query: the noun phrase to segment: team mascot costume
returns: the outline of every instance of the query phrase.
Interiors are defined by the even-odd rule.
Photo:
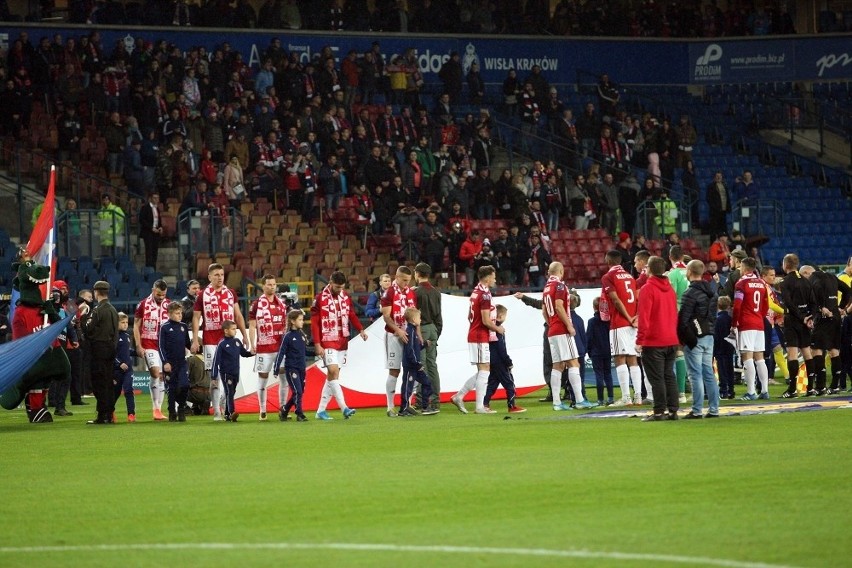
[[[53,380],[62,381],[70,377],[70,363],[58,340],[53,342],[50,348],[42,354],[29,370],[22,375],[19,381],[0,394],[0,406],[9,410],[16,409],[26,398],[26,409],[30,423],[52,422],[53,418],[47,407],[47,389]],[[40,286],[47,283],[50,277],[50,269],[31,260],[12,265],[17,274],[13,281],[13,289],[20,291],[20,299],[15,309],[12,323],[13,341],[33,334],[45,327],[45,315],[51,324],[61,320],[52,301],[43,299]]]

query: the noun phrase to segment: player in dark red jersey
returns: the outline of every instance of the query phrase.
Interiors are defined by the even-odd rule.
[[[574,393],[577,408],[590,408],[595,406],[583,397],[579,365],[579,354],[574,337],[576,332],[569,313],[570,305],[568,294],[568,286],[563,282],[564,268],[560,262],[551,262],[548,271],[548,279],[543,292],[542,314],[548,325],[548,338],[553,364],[550,380],[553,399],[553,409],[557,411],[567,410],[571,408],[560,401],[560,394],[562,373],[567,367],[569,382]]]
[[[402,362],[405,345],[408,341],[406,331],[405,310],[410,307],[416,307],[416,298],[414,290],[409,287],[412,276],[412,270],[406,266],[400,266],[397,270],[393,281],[385,292],[380,301],[382,317],[385,323],[385,336],[386,366],[388,370],[388,376],[386,382],[387,408],[387,416],[392,417],[396,416],[394,400],[396,385],[402,366]]]
[[[453,403],[462,413],[468,414],[462,399],[468,392],[475,389],[476,393],[476,413],[481,414],[496,413],[485,405],[484,401],[490,369],[490,360],[489,341],[492,333],[505,334],[504,327],[494,324],[492,310],[492,297],[490,289],[496,282],[496,272],[493,266],[487,265],[479,268],[478,273],[479,283],[474,289],[470,297],[470,306],[468,316],[469,325],[468,339],[470,362],[477,367],[477,372],[467,380],[463,386],[451,399]]]
[[[625,271],[621,264],[622,258],[617,249],[607,252],[606,261],[610,268],[601,280],[602,286],[601,307],[606,303],[610,329],[609,335],[611,352],[613,356],[622,397],[612,406],[641,405],[642,375],[638,364],[636,348],[637,306],[637,292],[636,281],[629,272]],[[634,399],[630,395],[630,385],[632,381],[634,391]],[[605,310],[601,308],[600,312],[603,320]]]
[[[764,359],[765,345],[764,317],[769,308],[768,296],[769,298],[768,286],[756,271],[757,261],[750,257],[741,261],[741,277],[735,285],[732,329],[736,329],[738,347],[742,359],[747,390],[742,400],[768,399],[768,370]],[[755,373],[761,382],[761,393],[758,398],[755,388]]]

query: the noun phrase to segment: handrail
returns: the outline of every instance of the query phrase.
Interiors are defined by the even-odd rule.
[[[732,213],[733,227],[748,236],[764,235],[770,237],[785,237],[785,230],[783,210],[783,205],[779,200],[766,198],[748,200],[741,199],[734,206]]]
[[[58,256],[64,256],[76,259],[81,256],[96,258],[102,256],[118,257],[125,254],[130,256],[130,235],[128,214],[124,211],[122,216],[112,210],[96,209],[77,209],[59,213],[56,218],[56,237]]]
[[[194,263],[198,253],[215,254],[222,252],[232,255],[243,247],[245,239],[245,221],[243,215],[239,209],[231,207],[227,209],[227,216],[211,215],[209,209],[189,208],[179,213],[176,222],[176,230],[178,250],[177,264],[174,268],[176,274],[193,274],[195,269]]]

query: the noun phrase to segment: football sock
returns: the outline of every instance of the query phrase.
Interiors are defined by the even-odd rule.
[[[756,371],[755,362],[753,359],[743,360],[743,372],[746,383],[747,389],[747,394],[755,394],[755,377]]]
[[[616,374],[620,390],[621,390],[621,396],[622,400],[626,400],[630,399],[630,372],[626,364],[621,364],[616,367]],[[641,387],[637,392],[638,395],[641,391]]]
[[[484,407],[484,399],[488,381],[489,371],[483,371],[478,371],[475,379],[476,399],[476,408],[479,409]]]
[[[323,388],[319,404],[317,408],[317,413],[325,411],[333,395],[333,391],[330,385],[332,381],[326,380],[325,384]]]
[[[332,394],[338,405],[341,410],[347,408],[347,406],[342,389],[337,379],[332,381],[328,381]]]
[[[637,399],[641,398],[642,384],[642,379],[640,367],[638,365],[636,366],[629,367],[629,373],[630,377],[633,387],[634,391],[634,395]]]
[[[806,370],[808,382],[807,386],[807,390],[815,389],[816,366],[816,362],[813,358],[805,361]]]
[[[773,356],[776,363],[776,367],[781,369],[785,379],[789,379],[790,376],[788,367],[785,361],[785,357],[783,349],[772,352]]]
[[[832,357],[830,361],[831,364],[832,376],[831,388],[838,388],[843,374],[842,363],[841,357]]]
[[[150,395],[151,397],[153,410],[160,410],[161,406],[158,399],[159,399],[158,395],[159,385],[160,381],[152,377],[150,381]]]
[[[681,355],[676,358],[675,368],[678,391],[680,394],[684,394],[686,391],[686,386],[687,372],[685,360],[684,356]]]
[[[259,409],[261,413],[266,413],[267,407],[267,388],[268,378],[262,378],[258,377],[258,384],[257,397],[259,405]]]
[[[585,401],[585,398],[583,394],[580,371],[578,367],[568,367],[568,379],[575,397],[575,403],[580,403]]]
[[[814,358],[815,367],[814,371],[815,381],[815,386],[810,388],[821,389],[825,387],[826,374],[825,357],[823,354]]]
[[[219,381],[218,379],[215,384],[211,386],[211,403],[213,407],[214,412],[214,416],[221,416],[220,395],[220,389],[218,385]]]
[[[755,360],[754,365],[756,369],[756,373],[761,385],[761,393],[768,393],[768,380],[769,382],[768,369],[765,360],[761,359],[762,360]]]
[[[392,410],[395,406],[394,399],[397,381],[397,377],[395,377],[389,374],[386,380],[386,386],[387,408],[388,410]]]
[[[456,394],[459,399],[463,399],[465,395],[476,387],[476,383],[478,375],[478,372],[466,380],[466,381]]]
[[[550,381],[551,390],[553,399],[552,403],[555,407],[561,405],[561,380],[562,372],[555,369],[551,370]]]
[[[800,365],[798,359],[793,360],[788,360],[787,364],[790,380],[790,384],[788,385],[787,392],[793,393],[797,392],[797,384],[799,369]]]

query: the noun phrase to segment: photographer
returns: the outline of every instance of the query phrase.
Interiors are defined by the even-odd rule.
[[[406,205],[403,203],[398,203],[399,210],[391,220],[395,227],[398,227],[397,232],[401,238],[402,242],[402,248],[399,254],[406,259],[415,260],[419,257],[417,239],[418,223],[425,223],[424,219],[413,205]]]
[[[491,266],[498,270],[499,268],[497,258],[492,250],[490,239],[486,238],[482,240],[482,247],[478,253],[473,258],[473,270],[478,273],[479,269],[484,266]]]

